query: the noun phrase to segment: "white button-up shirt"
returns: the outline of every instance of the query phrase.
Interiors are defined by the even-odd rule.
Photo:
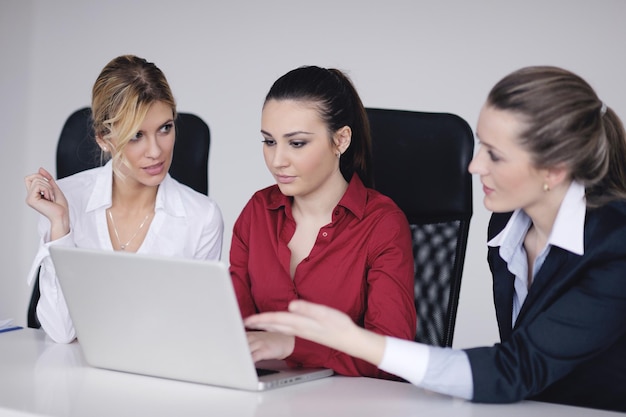
[[[112,205],[112,162],[103,167],[87,170],[57,181],[68,202],[70,213],[70,233],[59,239],[50,242],[50,223],[46,217],[41,216],[38,226],[40,245],[28,275],[28,283],[32,284],[41,265],[39,274],[40,298],[37,308],[37,315],[42,327],[53,340],[63,343],[71,342],[76,336],[49,252],[50,245],[58,245],[97,249],[113,250],[107,224],[106,211]],[[174,257],[214,260],[219,260],[221,255],[223,232],[223,219],[218,206],[212,199],[176,181],[168,174],[158,188],[155,205],[155,213],[144,240],[137,252]]]

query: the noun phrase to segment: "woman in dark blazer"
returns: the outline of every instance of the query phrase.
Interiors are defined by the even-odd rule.
[[[626,411],[624,396],[626,384],[626,137],[622,123],[614,112],[599,99],[589,84],[573,73],[554,67],[527,67],[506,76],[491,91],[481,111],[476,132],[481,145],[468,169],[481,177],[485,207],[493,212],[488,231],[488,259],[494,282],[494,298],[501,342],[493,346],[461,350],[438,348],[377,335],[359,328],[340,313],[327,307],[301,301],[293,302],[287,312],[261,314],[247,319],[248,327],[284,332],[327,345],[368,361],[421,387],[479,402],[509,402],[531,399],[613,410]]]

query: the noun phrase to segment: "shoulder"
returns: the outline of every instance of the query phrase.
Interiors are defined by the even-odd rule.
[[[256,200],[275,201],[284,197],[285,197],[280,191],[278,185],[274,184],[257,191],[252,195],[251,200]]]
[[[626,247],[626,201],[614,201],[598,208],[588,209],[585,221],[585,241],[594,241],[609,242],[614,245],[617,242],[623,242],[624,247]]]
[[[366,201],[362,221],[372,224],[372,227],[377,227],[391,230],[392,229],[409,230],[410,228],[406,215],[398,205],[389,197],[373,189],[367,188]]]
[[[91,169],[85,170],[63,178],[57,180],[57,184],[65,186],[69,186],[93,183],[97,177],[104,169],[104,167],[97,167]]]
[[[104,167],[98,167],[83,171],[82,171],[67,177],[57,180],[57,183],[59,187],[63,192],[66,198],[71,199],[81,196],[89,196],[92,192],[98,177],[104,169]]]
[[[366,213],[379,213],[383,212],[390,213],[400,213],[404,214],[397,204],[389,197],[376,190],[370,188],[366,188]]]
[[[607,223],[622,223],[626,217],[626,201],[622,200],[616,200],[597,208],[587,209],[587,218],[604,224]]]
[[[257,191],[251,196],[239,214],[234,225],[234,232],[236,233],[248,228],[253,224],[258,226],[266,223],[269,209],[276,209],[285,205],[289,198],[281,193],[277,185],[272,185]]]
[[[270,208],[277,208],[286,204],[289,199],[282,193],[276,184],[272,185],[257,191],[251,196],[244,210],[256,208],[256,209],[263,208],[263,209]]]
[[[186,185],[181,183],[168,175],[164,181],[167,191],[165,196],[166,200],[172,196],[170,194],[176,193],[179,196],[183,206],[189,215],[192,215],[204,217],[209,216],[211,217],[216,216],[221,220],[221,212],[217,203],[210,197],[197,191]]]

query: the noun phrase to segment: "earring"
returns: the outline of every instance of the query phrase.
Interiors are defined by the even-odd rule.
[[[103,146],[102,149],[105,153],[106,152],[108,151],[106,146]]]
[[[544,183],[543,186],[543,191],[546,192],[550,191],[550,188],[548,184],[546,183]]]
[[[337,158],[340,158],[341,156],[341,152],[337,152],[336,154]]]

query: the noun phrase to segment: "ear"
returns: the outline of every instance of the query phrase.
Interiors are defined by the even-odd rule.
[[[335,133],[333,137],[333,141],[338,151],[342,154],[347,150],[351,143],[351,139],[352,133],[350,126],[343,126],[342,128],[338,129]]]
[[[560,164],[556,166],[546,169],[545,170],[545,182],[551,189],[557,187],[565,182],[569,177],[569,172],[564,164]]]
[[[102,137],[98,135],[97,134],[95,139],[99,147],[103,150],[105,150],[107,147],[106,143],[102,138]]]
[[[95,140],[102,151],[107,152],[112,152],[111,146],[100,136],[98,135]]]

